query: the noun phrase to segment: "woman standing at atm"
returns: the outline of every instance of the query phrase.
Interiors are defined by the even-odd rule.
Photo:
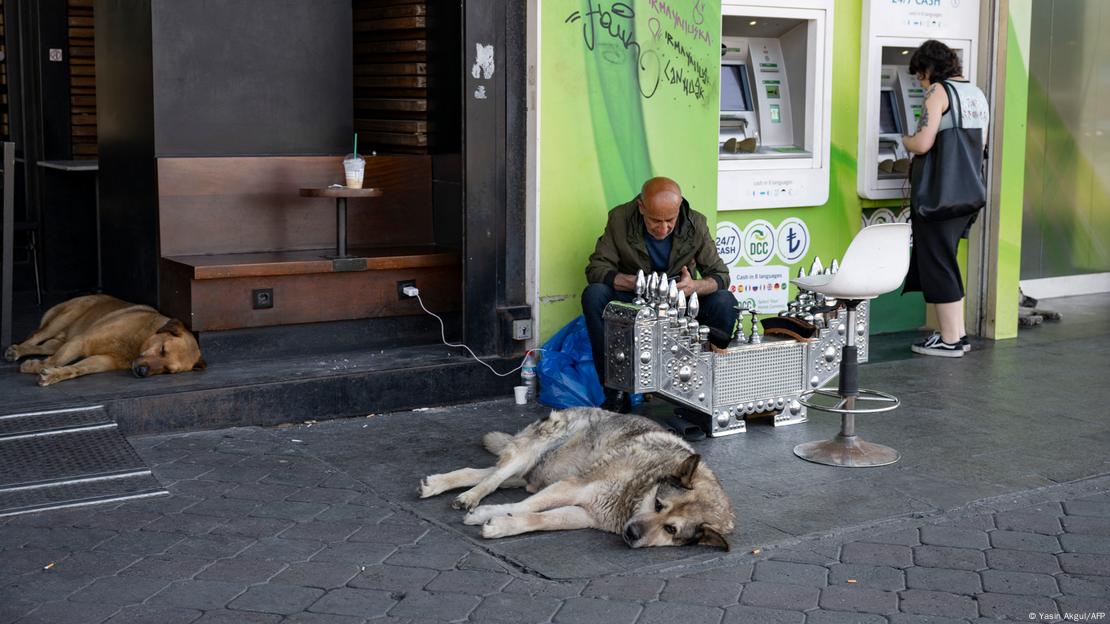
[[[910,266],[903,292],[922,291],[926,303],[934,306],[940,329],[929,337],[912,345],[912,351],[919,354],[947,357],[961,357],[971,348],[966,336],[963,310],[964,288],[957,260],[957,249],[960,240],[970,227],[975,215],[936,222],[927,222],[912,216],[913,243]],[[964,128],[980,128],[985,135],[989,120],[988,102],[982,91],[964,77],[959,56],[951,49],[940,41],[930,40],[922,44],[911,57],[909,69],[916,77],[925,91],[923,108],[914,134],[902,137],[907,150],[916,155],[924,155],[932,149],[938,132],[955,126],[954,114],[949,113],[949,94],[942,83],[947,83],[958,97],[958,110],[962,111]]]

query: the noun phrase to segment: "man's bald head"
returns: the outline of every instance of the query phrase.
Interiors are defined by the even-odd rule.
[[[653,200],[657,198],[662,201],[669,201],[677,204],[681,204],[681,190],[678,184],[674,180],[664,177],[655,177],[644,182],[641,191],[645,200]]]
[[[661,240],[667,237],[673,230],[676,224],[682,200],[680,186],[674,181],[665,177],[656,177],[648,180],[643,184],[638,203],[640,212],[644,219],[648,230],[654,238]]]

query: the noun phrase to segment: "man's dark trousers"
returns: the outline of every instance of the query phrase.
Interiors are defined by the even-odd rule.
[[[605,378],[604,323],[602,316],[606,305],[611,301],[631,302],[634,298],[634,294],[630,292],[620,292],[605,284],[595,283],[587,286],[582,295],[583,313],[591,343],[595,366],[603,386]],[[712,329],[710,340],[714,345],[723,348],[729,344],[738,315],[735,297],[727,291],[719,290],[704,297],[699,295],[699,312],[697,319],[701,325],[707,325]]]

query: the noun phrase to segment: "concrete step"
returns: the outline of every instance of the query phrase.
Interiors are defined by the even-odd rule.
[[[18,373],[14,364],[0,363],[0,393],[9,409],[25,412],[43,412],[100,405],[124,435],[243,426],[273,426],[284,423],[362,415],[512,396],[512,386],[519,383],[519,374],[499,378],[464,352],[440,345],[420,345],[397,348],[369,348],[340,352],[275,354],[256,359],[246,349],[205,355],[209,367],[205,370],[139,379],[124,370],[83,377],[44,388],[37,387],[33,376]],[[519,357],[485,359],[497,371],[507,371],[520,364]]]

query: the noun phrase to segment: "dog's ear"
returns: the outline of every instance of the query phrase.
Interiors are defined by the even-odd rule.
[[[701,524],[698,528],[697,534],[698,544],[719,547],[726,551],[730,551],[730,546],[726,538],[722,534],[705,524]]]
[[[192,370],[202,370],[206,369],[207,365],[204,359],[201,356],[194,365]]]
[[[179,337],[183,335],[185,330],[183,323],[177,319],[171,319],[165,323],[156,333],[169,333],[175,336]]]
[[[674,474],[673,478],[677,486],[687,489],[692,489],[693,485],[693,480],[696,469],[700,461],[700,455],[695,453],[686,458],[680,465]]]

